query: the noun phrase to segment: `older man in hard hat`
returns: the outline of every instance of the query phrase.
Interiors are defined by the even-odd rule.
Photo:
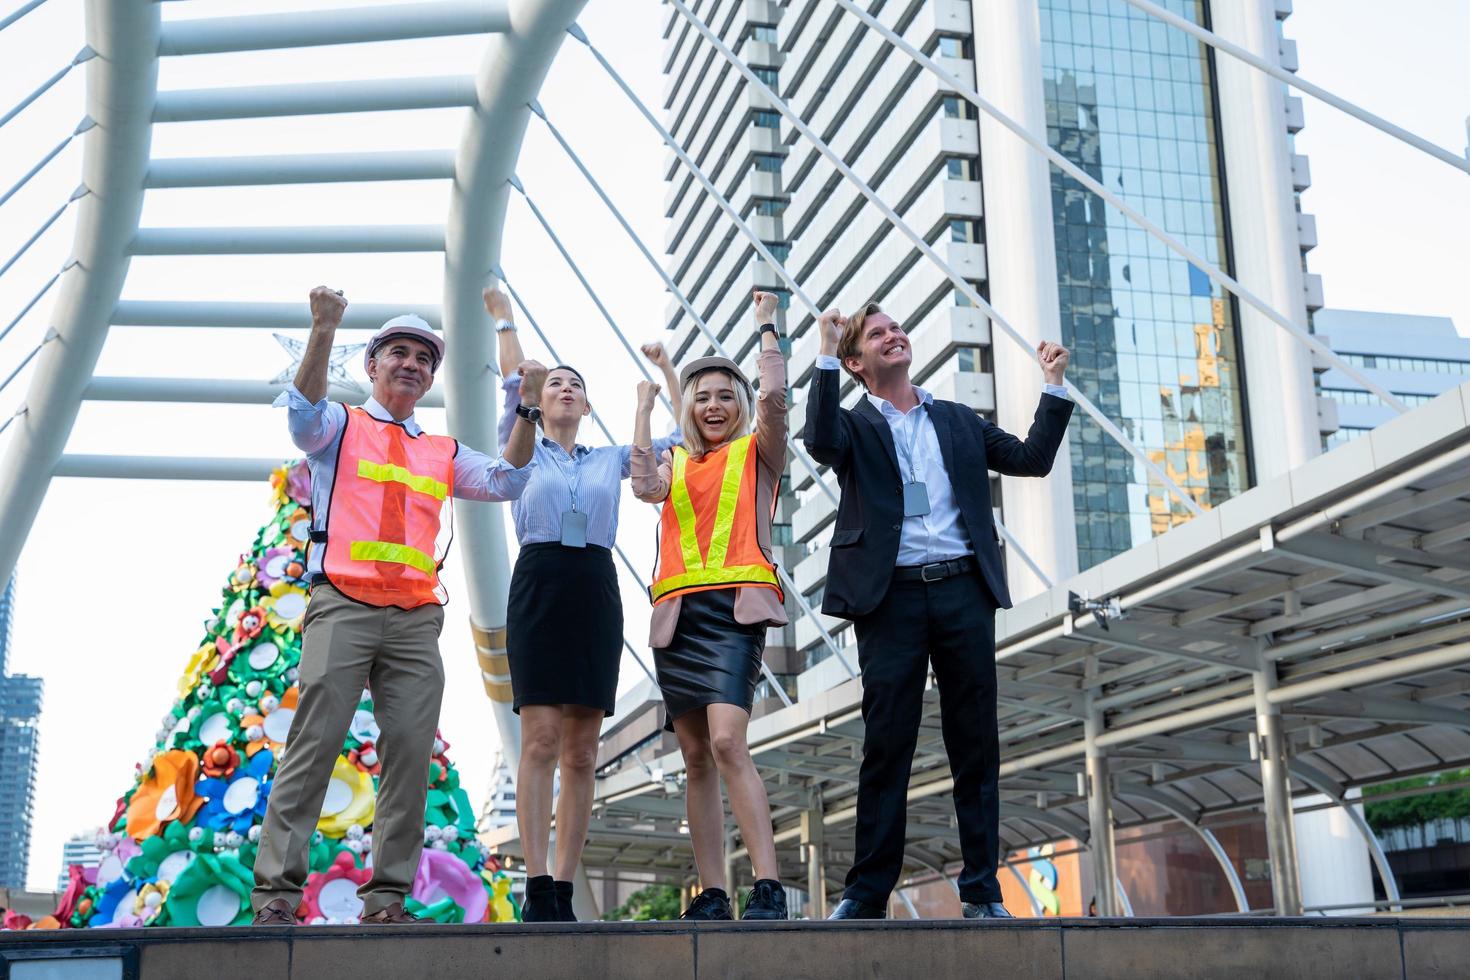
[[[329,355],[348,300],[338,291],[319,286],[310,293],[312,331],[294,383],[276,402],[289,408],[288,423],[294,443],[307,455],[311,473],[313,514],[308,563],[312,595],[304,623],[299,702],[272,790],[255,865],[255,925],[293,924],[308,870],[308,854],[332,774],[365,685],[370,686],[381,734],[376,746],[382,766],[373,830],[371,879],[360,889],[365,924],[414,922],[404,905],[421,857],[428,771],[445,682],[437,643],[444,618],[438,575],[443,556],[437,543],[449,497],[501,501],[518,497],[529,477],[535,425],[522,414],[501,457],[493,459],[446,436],[427,435],[415,419],[415,407],[430,388],[445,352],[443,340],[419,317],[407,314],[388,321],[367,344],[365,362],[373,394],[361,408],[326,402]],[[546,368],[530,360],[522,365],[521,403],[527,410],[538,405]]]

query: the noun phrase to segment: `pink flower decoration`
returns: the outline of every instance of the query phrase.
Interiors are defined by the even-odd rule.
[[[466,923],[483,922],[488,906],[488,898],[484,884],[476,873],[461,859],[450,852],[431,848],[424,848],[410,895],[424,905],[431,905],[447,896],[464,910]]]
[[[291,466],[288,472],[286,488],[288,494],[294,501],[302,506],[309,506],[311,501],[311,483],[309,466],[305,460],[300,460]]]

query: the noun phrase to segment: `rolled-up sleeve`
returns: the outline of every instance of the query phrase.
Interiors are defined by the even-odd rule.
[[[293,383],[287,386],[272,403],[274,407],[286,407],[288,411],[288,427],[292,440],[296,447],[309,456],[319,455],[333,445],[343,430],[346,419],[346,412],[342,405],[323,399],[315,403],[306,398]]]
[[[653,503],[660,503],[668,496],[672,466],[667,452],[657,454],[650,448],[634,446],[631,449],[631,484],[635,497],[641,501]]]
[[[503,451],[511,436],[516,417],[515,411],[521,403],[520,391],[521,379],[519,375],[513,375],[502,380],[502,387],[505,395],[502,415],[498,421],[498,429],[497,433],[499,448]]]
[[[453,495],[459,498],[486,501],[507,501],[519,498],[527,485],[535,465],[534,460],[518,470],[502,457],[492,458],[461,443],[454,462],[455,480]]]
[[[683,444],[682,429],[676,428],[669,435],[652,439],[652,455],[656,458],[673,447]],[[621,458],[621,474],[623,479],[628,479],[632,473],[631,460],[635,446],[627,445],[619,446]]]

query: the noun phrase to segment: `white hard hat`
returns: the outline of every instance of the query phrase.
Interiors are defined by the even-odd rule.
[[[368,361],[374,357],[378,348],[387,340],[394,337],[407,337],[418,340],[430,346],[434,353],[433,369],[436,370],[445,357],[445,345],[442,339],[421,316],[413,314],[404,314],[388,320],[373,336],[367,344],[364,354],[364,368],[367,369]]]

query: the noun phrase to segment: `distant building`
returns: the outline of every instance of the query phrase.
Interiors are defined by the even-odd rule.
[[[40,678],[9,674],[6,670],[10,648],[15,601],[15,579],[13,575],[0,597],[0,888],[23,889],[26,882],[37,766],[38,724],[42,703],[43,683]]]
[[[1470,380],[1470,340],[1459,335],[1451,318],[1331,309],[1322,309],[1314,315],[1314,328],[1339,355],[1412,408]],[[1324,436],[1324,448],[1333,448],[1361,435],[1393,417],[1397,413],[1342,370],[1332,369],[1319,376],[1320,395],[1337,406],[1337,431]]]
[[[515,782],[503,754],[497,752],[489,793],[479,821],[479,829],[481,833],[516,824],[516,795]]]
[[[57,891],[65,891],[69,881],[69,868],[73,865],[79,865],[85,868],[94,868],[100,865],[102,858],[102,853],[95,843],[101,828],[95,828],[75,835],[63,844],[61,867],[57,882]]]

